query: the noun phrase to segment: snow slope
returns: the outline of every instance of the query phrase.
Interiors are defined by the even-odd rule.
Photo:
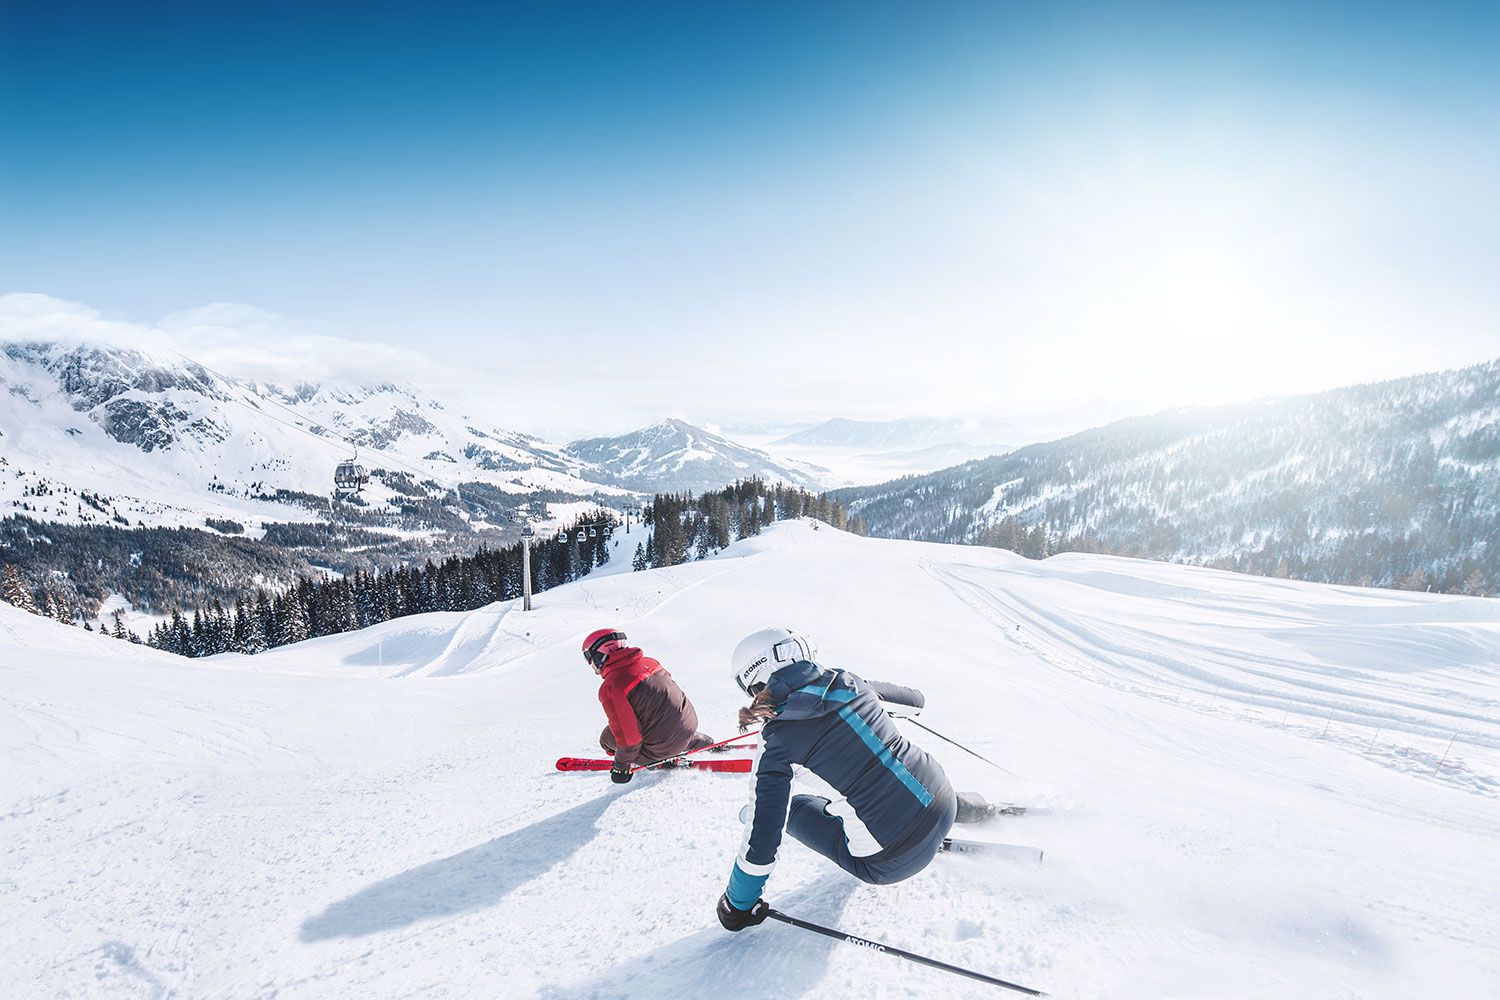
[[[916,729],[910,735],[940,758],[960,786],[1054,810],[981,828],[971,835],[1047,848],[1039,870],[946,857],[896,887],[865,887],[790,841],[766,894],[781,909],[1070,997],[1482,997],[1500,991],[1494,888],[1500,876],[1500,602],[1303,584],[1089,555],[1030,562],[996,550],[862,539],[803,522],[781,525],[712,559],[667,570],[597,576],[541,595],[530,616],[503,604],[470,614],[419,616],[254,657],[189,663],[0,608],[0,986],[6,996],[979,997],[998,992],[776,924],[729,936],[711,915],[738,844],[744,777],[654,773],[617,788],[603,776],[552,772],[553,757],[588,751],[603,720],[575,644],[592,626],[618,624],[666,663],[697,703],[705,729],[727,736],[738,693],[726,675],[728,651],[749,629],[784,621],[814,632],[826,662],[926,689],[925,723],[976,747],[1022,777],[1012,780]]]

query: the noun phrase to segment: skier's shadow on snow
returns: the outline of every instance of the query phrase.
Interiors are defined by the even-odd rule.
[[[329,906],[323,913],[305,920],[299,936],[306,943],[341,937],[357,937],[403,927],[428,919],[450,916],[498,904],[507,894],[568,858],[595,837],[597,821],[617,799],[637,786],[631,785],[596,797],[550,817],[445,858],[437,859],[383,880]]]
[[[692,918],[704,917],[705,930],[677,939],[583,981],[554,985],[541,991],[543,1000],[627,998],[631,1000],[667,1000],[706,995],[797,998],[818,986],[827,973],[830,954],[841,942],[772,921],[732,934],[721,929],[705,904]],[[777,908],[814,922],[838,925],[847,900],[861,884],[848,875],[829,873],[807,887],[772,900]]]

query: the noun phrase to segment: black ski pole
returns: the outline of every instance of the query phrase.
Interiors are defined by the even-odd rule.
[[[907,960],[988,984],[1035,996],[1048,996],[1041,991],[969,970],[873,941],[848,934],[838,930],[805,921],[771,908],[767,915],[782,922],[869,950],[893,955]]]
[[[1008,775],[1015,778],[1019,778],[1019,776],[976,752],[937,732],[911,717],[905,717],[904,720],[912,723],[920,728],[966,752]]]

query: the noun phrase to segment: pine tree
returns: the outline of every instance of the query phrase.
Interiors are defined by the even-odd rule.
[[[287,594],[278,599],[273,607],[273,622],[272,645],[281,646],[302,641],[308,638],[308,623],[305,610],[293,594]]]
[[[710,514],[711,541],[714,548],[718,550],[722,550],[728,547],[732,542],[730,506],[727,497],[721,497],[716,500]]]
[[[243,597],[236,597],[230,629],[230,650],[240,653],[246,653],[245,642],[249,617]]]
[[[243,635],[240,641],[239,650],[248,655],[252,655],[265,651],[267,647],[267,637],[259,610],[264,594],[263,591],[259,599],[249,607],[245,615],[243,630]]]
[[[165,626],[161,644],[161,648],[185,656],[191,656],[187,624],[179,610],[174,608],[169,622]]]
[[[208,651],[206,644],[208,638],[207,629],[201,609],[195,609],[190,628],[189,655],[195,657],[207,655]]]
[[[17,567],[13,564],[5,564],[3,582],[0,582],[0,599],[32,614],[41,614],[30,591],[26,586]]]
[[[267,592],[259,589],[255,600],[253,629],[247,625],[247,647],[254,644],[251,637],[259,637],[259,647],[254,652],[262,651],[270,646],[274,627],[272,603]],[[246,652],[252,652],[248,647]]]
[[[632,565],[632,569],[637,572],[642,571],[648,568],[646,553],[642,543],[638,543]]]
[[[211,611],[207,619],[209,635],[205,645],[208,651],[207,655],[215,655],[229,651],[232,644],[232,624],[221,601],[216,597],[212,604]]]

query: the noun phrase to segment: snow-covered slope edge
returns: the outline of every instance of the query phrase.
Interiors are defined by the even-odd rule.
[[[737,845],[742,780],[715,775],[649,775],[619,789],[601,777],[552,773],[552,757],[587,751],[603,722],[575,642],[589,627],[618,624],[664,661],[697,703],[705,729],[725,736],[738,699],[724,663],[741,634],[774,621],[814,631],[827,662],[926,689],[926,721],[1024,776],[1013,782],[916,729],[908,734],[939,757],[961,787],[1062,809],[979,832],[979,836],[1046,847],[1046,866],[1026,871],[943,857],[917,878],[885,889],[859,885],[790,842],[767,893],[778,907],[1072,997],[1480,996],[1500,975],[1491,889],[1500,873],[1495,815],[1500,756],[1500,608],[1498,602],[1310,585],[1088,555],[1029,562],[1000,551],[865,539],[791,522],[700,564],[587,579],[542,595],[532,617],[499,607],[464,616],[422,616],[244,661],[188,664],[0,608],[0,741],[7,765],[0,773],[0,979],[18,995],[384,996],[444,992],[461,995],[683,997],[732,988],[738,997],[993,996],[954,979],[777,926],[727,936],[710,913]],[[385,678],[368,649],[404,641],[414,674],[447,656],[464,676]],[[448,639],[485,616],[504,616],[507,640],[455,654]]]

